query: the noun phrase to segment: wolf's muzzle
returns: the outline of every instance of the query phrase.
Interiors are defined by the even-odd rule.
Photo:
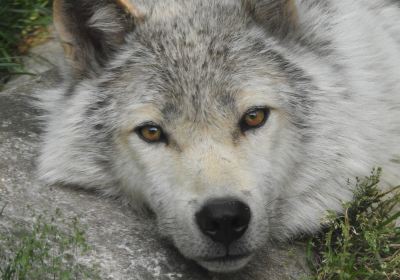
[[[202,233],[211,238],[214,242],[221,243],[228,247],[232,242],[241,238],[247,229],[251,218],[251,212],[249,206],[242,202],[237,200],[227,199],[215,199],[217,200],[212,200],[206,203],[200,211],[196,213],[196,221]]]

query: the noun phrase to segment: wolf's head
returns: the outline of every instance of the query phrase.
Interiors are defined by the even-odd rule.
[[[339,131],[335,130],[334,122],[342,122],[346,116],[335,116],[331,104],[324,99],[324,91],[337,88],[333,70],[320,56],[329,54],[329,44],[325,40],[328,33],[304,35],[307,27],[293,1],[253,0],[151,0],[125,1],[55,0],[56,24],[69,61],[67,89],[53,100],[48,109],[51,113],[44,146],[40,160],[42,177],[49,181],[102,189],[107,194],[119,194],[138,204],[146,204],[156,215],[161,233],[170,238],[183,255],[198,262],[209,270],[223,272],[239,269],[249,261],[254,252],[270,240],[287,238],[301,231],[311,231],[317,228],[324,209],[339,209],[340,200],[350,195],[344,190],[337,192],[338,183],[332,175],[346,169],[341,161],[342,148],[332,144]],[[310,3],[310,10],[316,7]]]

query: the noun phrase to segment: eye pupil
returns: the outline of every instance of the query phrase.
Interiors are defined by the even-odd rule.
[[[140,127],[140,128],[136,130],[138,134],[141,138],[147,142],[159,142],[163,140],[163,133],[161,128],[157,126],[149,125],[145,125],[147,126]]]
[[[158,128],[154,127],[150,127],[147,129],[150,134],[154,134],[158,133]]]
[[[249,115],[248,115],[250,119],[256,119],[258,115],[257,114],[256,112],[251,112],[253,113],[249,113]]]

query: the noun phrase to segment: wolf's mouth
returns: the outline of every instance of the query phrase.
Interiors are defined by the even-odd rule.
[[[242,254],[240,255],[230,255],[222,257],[209,258],[205,258],[198,261],[199,264],[209,270],[214,272],[218,272],[223,273],[232,272],[240,269],[244,267],[250,260],[252,256],[251,254]]]
[[[202,259],[202,261],[207,261],[211,262],[218,261],[234,261],[238,260],[251,256],[250,252],[245,254],[235,255],[229,255],[221,257],[205,258]]]

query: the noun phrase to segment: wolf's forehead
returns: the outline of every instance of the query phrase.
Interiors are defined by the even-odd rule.
[[[230,19],[236,22],[242,18],[244,14],[244,9],[243,0],[204,0],[200,1],[196,0],[141,0],[144,7],[145,7],[146,21],[153,25],[158,22],[168,23],[169,22],[178,23],[188,21],[194,22],[200,24],[222,24],[221,19],[225,22]]]
[[[230,74],[211,62],[201,62],[207,64],[206,69],[196,69],[196,62],[184,62],[192,65],[180,65],[181,61],[177,61],[176,68],[170,68],[164,65],[145,86],[148,90],[141,93],[142,97],[141,100],[147,100],[162,113],[164,121],[173,120],[180,118],[186,118],[198,122],[208,119],[209,115],[232,113],[236,111],[238,99],[238,87]]]
[[[166,118],[172,118],[185,113],[192,116],[206,115],[210,111],[215,112],[217,107],[223,111],[235,109],[235,96],[239,86],[238,73],[242,67],[241,62],[249,63],[255,57],[250,52],[252,43],[242,37],[247,33],[243,22],[235,22],[230,19],[216,18],[215,14],[211,17],[205,18],[207,11],[203,10],[196,12],[197,7],[192,7],[185,15],[175,15],[168,19],[150,18],[148,23],[138,27],[131,41],[124,57],[128,57],[123,68],[126,74],[130,72],[135,73],[139,72],[142,78],[135,81],[148,89],[141,92],[141,100],[152,100],[159,106]],[[257,34],[252,40],[261,40]],[[231,7],[238,14],[238,9]]]
[[[256,76],[262,76],[267,79],[268,73],[276,68],[276,63],[272,63],[270,52],[273,48],[274,42],[245,15],[236,1],[217,1],[205,0],[208,4],[203,5],[201,1],[172,1],[171,6],[178,2],[183,7],[188,9],[185,13],[172,14],[166,18],[150,15],[147,21],[137,27],[125,46],[123,55],[116,68],[118,73],[114,71],[113,76],[117,78],[118,83],[123,82],[132,85],[126,95],[132,97],[129,103],[151,102],[161,111],[165,119],[174,119],[184,116],[189,117],[197,121],[203,119],[207,120],[207,116],[218,113],[228,116],[233,116],[232,111],[237,114],[238,93],[243,92],[243,84],[247,83]]]

